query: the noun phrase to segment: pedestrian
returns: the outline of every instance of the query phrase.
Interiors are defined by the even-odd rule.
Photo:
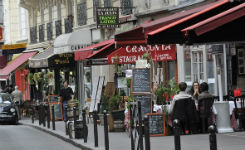
[[[69,87],[68,86],[68,81],[64,81],[64,88],[62,88],[60,93],[63,109],[63,119],[66,120],[66,114],[65,107],[70,99],[71,100],[73,101],[74,99],[74,95],[73,90]]]
[[[16,110],[17,108],[18,118],[21,119],[21,107],[23,103],[23,96],[22,92],[18,89],[18,86],[15,86],[15,90],[10,94],[13,96],[13,100],[16,105],[17,105]]]
[[[203,133],[206,133],[209,125],[211,125],[213,123],[212,118],[212,106],[214,101],[213,96],[213,95],[208,92],[208,90],[209,88],[207,83],[205,82],[204,82],[200,84],[200,93],[198,99],[198,107],[199,115],[201,122],[201,129]]]
[[[180,84],[179,82],[179,86],[180,92],[178,94],[173,97],[173,100],[171,104],[169,113],[172,114],[172,120],[177,119],[179,120],[184,133],[187,134],[189,134],[190,127],[189,126],[188,117],[186,111],[186,100],[189,99],[191,100],[192,96],[186,93],[185,91],[187,87],[187,84],[185,82],[181,82]]]
[[[200,92],[199,91],[199,84],[196,80],[195,82],[193,82],[192,86],[188,93],[189,94],[193,97],[191,98],[195,101],[196,107],[198,104],[198,97]]]

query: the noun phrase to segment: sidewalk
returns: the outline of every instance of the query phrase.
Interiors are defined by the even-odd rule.
[[[30,118],[26,118],[19,121],[23,125],[31,126],[38,129],[53,135],[64,140],[65,141],[82,148],[84,150],[88,149],[89,150],[104,150],[104,126],[98,125],[99,148],[94,148],[94,139],[93,124],[90,122],[88,125],[88,136],[87,143],[84,143],[83,139],[69,139],[68,135],[65,135],[65,125],[64,121],[56,121],[56,130],[52,130],[52,123],[50,129],[42,126],[44,125],[39,126],[37,119],[34,124],[32,124]],[[227,150],[245,150],[245,132],[233,132],[235,133],[217,134],[218,149]],[[209,150],[209,134],[197,134],[195,135],[191,135],[181,136],[181,148],[184,150]],[[109,132],[109,144],[110,150],[130,150],[131,148],[130,138],[126,132]],[[151,137],[151,150],[174,150],[174,136],[163,136],[161,137]]]

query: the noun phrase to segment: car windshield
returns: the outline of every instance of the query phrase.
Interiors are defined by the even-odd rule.
[[[3,94],[4,95],[0,95],[0,103],[6,103],[11,102],[11,97],[9,95]]]

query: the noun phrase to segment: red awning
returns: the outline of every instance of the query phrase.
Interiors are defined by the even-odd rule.
[[[108,45],[114,43],[114,39],[110,39],[110,40],[105,41],[89,46],[81,49],[77,51],[75,51],[75,60],[77,61],[81,60],[85,60],[89,55],[93,54],[93,51],[97,49],[101,49],[100,48]]]
[[[245,3],[243,3],[224,12],[205,20],[198,23],[182,30],[182,32],[184,32],[187,37],[190,31],[194,31],[197,36],[199,36],[205,33],[215,29],[223,25],[235,20],[244,16],[245,16]]]
[[[149,33],[148,34],[147,40],[148,44],[164,44],[162,43],[169,44],[175,44],[179,43],[181,44],[185,42],[186,40],[184,36],[181,31],[183,29],[189,26],[204,20],[215,15],[224,11],[238,4],[236,3],[230,3],[230,1],[228,0],[220,0],[222,1],[218,1],[211,3],[210,3],[209,7],[207,7],[201,10],[200,11],[178,20],[174,22],[164,26],[160,28]]]
[[[24,63],[31,57],[37,53],[38,52],[29,52],[27,53],[23,53],[11,62],[4,68],[0,70],[0,79],[1,77],[2,76],[6,76],[8,75],[15,70]]]
[[[136,45],[132,46],[128,45],[129,46],[119,48],[119,49],[109,55],[108,56],[108,64],[116,64],[114,63],[122,64],[126,64],[135,63],[137,59],[142,59],[142,56],[146,53],[148,52],[150,54],[153,61],[163,61],[176,60],[176,45]]]
[[[93,59],[96,58],[94,59],[102,58],[106,58],[108,54],[112,52],[111,50],[115,50],[115,46],[114,43],[113,43],[106,45],[106,46],[99,50],[88,56],[87,59]]]
[[[161,27],[172,23],[177,21],[178,20],[190,15],[198,12],[202,10],[210,7],[217,3],[218,2],[208,4],[195,8],[176,13],[172,15],[168,16],[152,21],[148,21],[142,24],[138,27],[134,29],[115,35],[115,40],[118,46],[119,45],[126,43],[129,43],[136,40],[138,41],[142,41],[140,44],[146,43],[147,33],[148,33]]]

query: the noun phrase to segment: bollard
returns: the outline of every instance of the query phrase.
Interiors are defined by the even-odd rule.
[[[145,116],[144,119],[144,127],[145,141],[145,150],[150,150],[151,148],[150,147],[150,143],[149,128],[149,120],[148,116]]]
[[[133,118],[133,114],[132,109],[132,107],[133,109],[132,104],[130,104],[129,112],[130,110],[129,114],[130,112],[130,131],[131,145],[131,150],[134,150],[135,149],[134,142],[133,133],[132,129],[134,128]]]
[[[94,110],[93,115],[94,129],[94,135],[95,141],[94,139],[95,143],[95,147],[98,147],[98,136],[97,123],[97,112],[95,111]]]
[[[208,129],[210,133],[209,138],[210,146],[210,150],[217,150],[217,144],[216,133],[216,129],[214,125],[210,125]]]
[[[38,109],[38,115],[39,123],[39,127],[41,124],[41,106],[39,104]]]
[[[34,124],[34,117],[35,113],[34,110],[34,106],[32,106],[32,124]]]
[[[50,128],[50,112],[49,105],[48,103],[46,107],[47,113],[47,127]]]
[[[54,131],[55,129],[55,118],[54,109],[54,105],[52,105],[51,109],[52,107],[52,125]]]
[[[73,114],[74,124],[74,128],[76,125],[77,118],[76,115],[76,107],[73,107]]]
[[[83,118],[83,127],[84,129],[83,133],[84,143],[87,143],[88,129],[88,128],[86,124],[86,110],[83,110],[82,116]]]
[[[104,129],[105,143],[105,150],[109,150],[109,142],[108,129],[107,113],[105,109],[104,112]]]
[[[67,123],[68,119],[67,112],[68,108],[67,110],[67,105],[65,105],[65,111],[66,115],[65,113],[66,118],[64,119],[65,123],[65,132],[67,136],[68,134],[68,130]]]
[[[139,149],[141,150],[145,149],[143,147],[143,135],[142,124],[142,120],[141,107],[141,103],[142,102],[138,101],[138,112],[139,126]]]
[[[180,123],[178,119],[176,119],[173,121],[174,135],[175,137],[174,138],[175,150],[181,150],[180,135]]]
[[[41,109],[42,107],[42,119],[43,127],[46,127],[46,121],[45,117],[46,117],[45,111],[45,107],[43,103]]]

